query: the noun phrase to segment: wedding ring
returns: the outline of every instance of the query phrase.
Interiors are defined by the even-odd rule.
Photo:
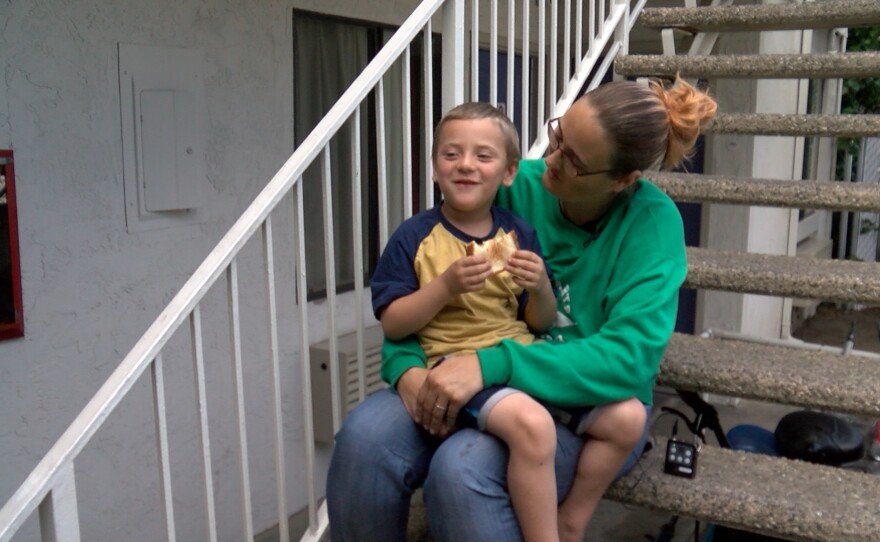
[[[447,408],[446,406],[442,406],[438,404],[434,406],[436,409],[445,410],[443,411],[447,410]]]

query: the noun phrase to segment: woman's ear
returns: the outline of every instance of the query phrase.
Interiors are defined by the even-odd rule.
[[[506,187],[512,186],[515,177],[518,171],[518,161],[514,161],[507,169],[505,176],[502,181],[502,184]]]
[[[634,170],[628,174],[619,178],[614,181],[613,189],[616,194],[624,190],[633,184],[642,176],[642,172],[639,170]]]

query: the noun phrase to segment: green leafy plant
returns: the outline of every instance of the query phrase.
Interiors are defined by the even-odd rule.
[[[875,114],[880,113],[880,77],[860,79],[844,79],[843,84],[843,92],[841,102],[841,113],[846,114]],[[847,42],[847,52],[880,51],[880,27],[873,27],[849,28]],[[842,172],[843,156],[845,152],[857,156],[859,151],[860,139],[854,138],[839,138],[838,143],[839,156],[838,163]]]
[[[842,112],[846,114],[873,114],[880,113],[880,78],[845,79],[842,102]],[[876,51],[880,50],[880,27],[850,28],[847,40],[847,52],[853,52]]]

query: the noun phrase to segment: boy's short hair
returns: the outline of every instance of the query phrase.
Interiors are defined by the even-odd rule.
[[[453,108],[442,117],[434,131],[431,155],[432,161],[436,158],[438,141],[442,129],[447,122],[455,120],[467,120],[492,119],[498,124],[505,142],[505,150],[507,154],[507,166],[509,167],[518,162],[520,158],[519,135],[515,126],[507,116],[498,108],[488,103],[482,102],[465,102]]]

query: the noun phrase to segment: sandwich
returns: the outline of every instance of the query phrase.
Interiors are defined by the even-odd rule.
[[[493,274],[499,273],[505,269],[508,261],[514,252],[519,249],[515,231],[511,231],[480,243],[472,241],[466,245],[466,249],[467,255],[484,254],[492,265],[492,270]]]

